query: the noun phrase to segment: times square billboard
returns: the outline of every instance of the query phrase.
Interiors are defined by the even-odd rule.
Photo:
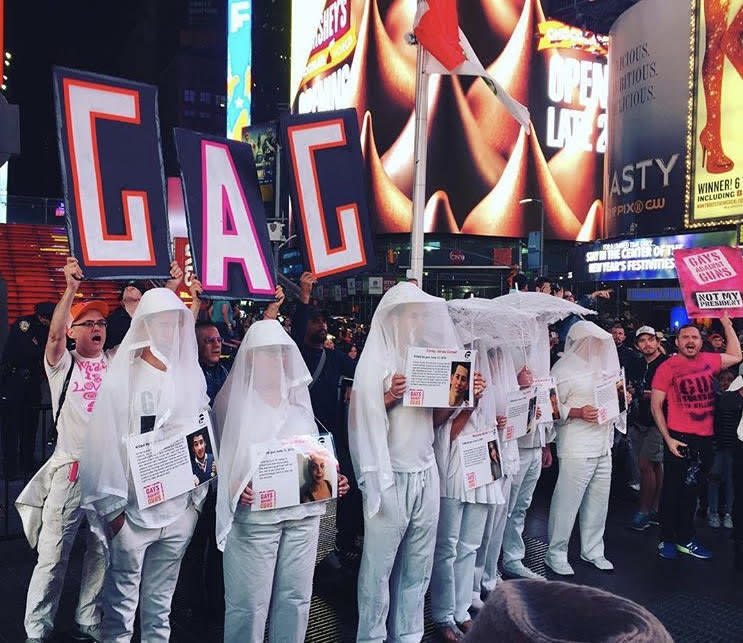
[[[540,228],[542,204],[546,239],[589,241],[603,234],[603,157],[606,146],[607,90],[607,38],[546,18],[540,0],[461,0],[458,4],[460,26],[486,68],[512,96],[530,109],[534,133],[527,137],[480,78],[432,75],[429,87],[428,154],[425,232],[522,237]],[[416,48],[406,43],[405,35],[412,30],[417,0],[292,0],[291,110],[300,113],[356,107],[366,165],[369,202],[377,233],[409,233],[412,215],[414,115]]]

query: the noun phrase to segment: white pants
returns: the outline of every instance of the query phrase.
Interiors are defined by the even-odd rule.
[[[510,494],[508,513],[503,537],[502,556],[504,565],[523,560],[525,553],[525,545],[523,539],[526,512],[531,505],[533,494],[541,474],[542,464],[542,447],[520,449],[520,466],[519,471],[513,478]]]
[[[357,635],[357,642],[418,643],[422,639],[424,628],[424,597],[430,581],[439,512],[439,479],[436,464],[423,471],[414,473],[394,473],[394,485],[382,492],[380,509],[372,518],[365,517],[364,544],[358,584],[359,625]]]
[[[263,641],[267,617],[270,611],[269,641],[277,643],[302,643],[305,639],[309,613],[320,526],[320,516],[313,516],[298,520],[289,520],[273,524],[246,523],[235,521],[227,537],[224,551],[225,611],[224,643],[246,643]]]
[[[431,583],[431,610],[434,623],[452,625],[470,620],[468,611],[472,602],[472,588],[474,576],[476,553],[481,542],[488,514],[488,504],[467,503],[451,498],[441,497],[440,502],[440,510]]]
[[[608,509],[610,490],[612,465],[611,454],[596,457],[586,458],[559,458],[559,473],[551,503],[548,525],[549,547],[546,557],[547,561],[566,562],[568,557],[568,545],[576,517],[579,513],[579,520],[582,557],[593,559],[604,555],[603,537]]]
[[[191,505],[176,521],[163,528],[143,528],[126,519],[120,530],[109,542],[111,558],[103,593],[104,612],[103,625],[103,638],[106,643],[122,643],[130,641],[133,635],[135,615],[138,603],[140,607],[141,640],[150,643],[168,643],[170,636],[170,626],[169,617],[172,599],[179,573],[181,561],[191,539],[198,517],[196,509]]]
[[[37,546],[38,560],[29,583],[24,624],[28,638],[45,638],[52,634],[57,609],[62,592],[69,556],[77,533],[84,518],[84,513],[80,508],[80,480],[69,481],[71,464],[57,469],[53,476],[50,489],[42,510],[42,524]],[[100,597],[104,579],[105,568],[102,543],[86,528],[86,552],[83,560],[81,584],[75,619],[79,625],[93,625],[101,621]]]
[[[498,562],[500,554],[509,505],[505,504],[489,505],[487,518],[481,543],[477,550],[473,583],[473,596],[480,597],[482,591],[491,592],[495,587],[497,582]],[[502,490],[505,498],[509,498],[512,481],[512,476],[504,477]]]

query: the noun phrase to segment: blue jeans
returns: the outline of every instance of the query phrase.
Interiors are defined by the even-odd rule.
[[[721,509],[723,514],[730,513],[733,505],[733,453],[731,448],[724,448],[718,449],[715,453],[713,464],[708,477],[708,509],[710,514],[715,514]],[[724,503],[722,507],[719,506],[719,494],[721,485],[724,490]]]

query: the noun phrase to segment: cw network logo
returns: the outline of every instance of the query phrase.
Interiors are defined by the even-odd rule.
[[[630,202],[610,207],[610,216],[616,216],[630,214],[641,214],[642,212],[660,210],[664,208],[666,204],[666,197],[658,197],[644,200],[640,199]]]

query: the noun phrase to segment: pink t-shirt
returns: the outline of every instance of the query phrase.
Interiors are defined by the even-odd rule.
[[[667,421],[669,429],[679,432],[704,436],[712,436],[714,432],[714,416],[715,396],[717,388],[716,375],[721,371],[721,354],[701,352],[692,360],[677,354],[667,360],[659,366],[653,379],[652,388],[666,393],[668,406]]]

